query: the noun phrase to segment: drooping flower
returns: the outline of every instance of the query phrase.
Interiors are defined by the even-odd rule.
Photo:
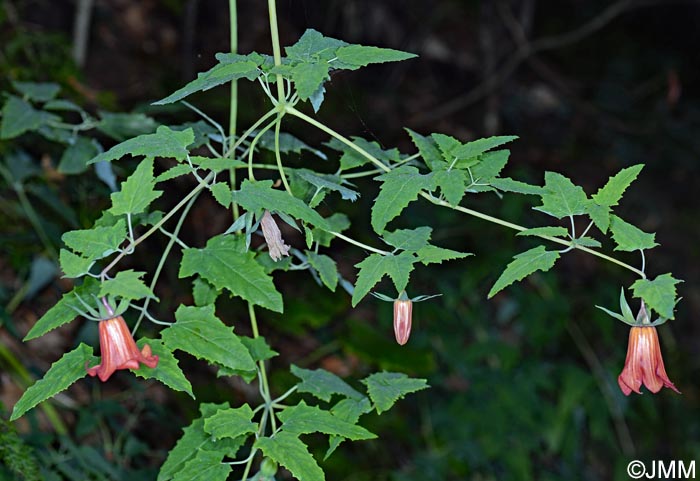
[[[275,221],[269,211],[265,210],[264,214],[260,222],[264,237],[269,250],[269,255],[274,261],[278,261],[284,256],[288,256],[290,247],[291,246],[285,245],[283,238],[282,240],[281,232]]]
[[[393,309],[394,316],[393,318],[393,322],[395,337],[398,344],[403,345],[408,341],[411,332],[412,318],[412,300],[399,298],[399,299],[394,300]]]
[[[151,368],[156,367],[159,359],[157,355],[153,355],[150,346],[146,344],[140,352],[124,320],[120,315],[112,318],[99,321],[99,327],[100,347],[102,359],[101,364],[87,369],[87,373],[91,376],[98,376],[101,381],[105,382],[116,370],[125,369],[139,369],[139,362]]]
[[[649,323],[644,304],[643,303],[637,318],[642,324],[636,326],[632,326],[630,331],[627,356],[624,367],[618,378],[619,387],[626,396],[633,391],[641,395],[640,388],[643,383],[653,394],[659,392],[662,387],[667,387],[680,394],[680,392],[670,380],[665,370],[657,332],[655,327],[650,325],[643,325]]]

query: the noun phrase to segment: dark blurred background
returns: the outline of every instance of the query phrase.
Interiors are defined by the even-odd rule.
[[[682,280],[676,319],[659,328],[666,368],[682,395],[669,391],[625,398],[615,382],[625,360],[628,329],[593,306],[615,307],[620,289],[634,280],[629,272],[581,253],[567,254],[551,273],[536,275],[487,302],[486,293],[512,255],[531,245],[499,227],[416,202],[398,222],[404,226],[433,225],[435,244],[478,254],[462,261],[414,272],[409,295],[443,293],[443,297],[414,306],[414,334],[405,348],[393,344],[390,305],[368,299],[352,310],[344,292],[328,293],[296,273],[277,276],[276,283],[286,296],[284,316],[262,312],[263,333],[281,356],[272,361],[272,383],[284,392],[288,363],[325,368],[353,379],[379,367],[428,378],[433,389],[408,397],[387,415],[366,417],[366,425],[381,437],[371,442],[345,444],[323,465],[329,480],[567,480],[628,479],[625,469],[631,459],[700,461],[700,344],[698,340],[700,235],[697,188],[700,177],[700,2],[571,0],[551,1],[437,1],[281,0],[277,7],[282,45],[292,45],[307,28],[351,42],[416,52],[420,58],[333,75],[319,118],[345,135],[356,135],[413,153],[404,126],[425,134],[440,132],[465,140],[496,134],[515,134],[508,176],[541,184],[544,170],[563,172],[592,194],[620,169],[638,163],[647,164],[617,212],[646,231],[656,231],[659,244],[648,256],[647,273],[652,276],[671,271]],[[195,120],[193,112],[180,107],[158,110],[149,106],[215,64],[214,53],[228,50],[228,2],[221,0],[108,0],[92,2],[4,0],[0,5],[0,90],[10,90],[10,80],[50,81],[62,84],[63,94],[90,111],[139,112],[166,123]],[[59,401],[71,436],[52,435],[40,412],[26,417],[16,426],[44,469],[45,479],[153,479],[164,456],[196,413],[196,405],[184,397],[121,373],[107,386],[84,380]],[[40,247],[27,220],[14,208],[15,192],[3,184],[0,220],[0,295],[4,308],[0,340],[29,374],[1,359],[0,399],[8,411],[32,377],[38,377],[79,338],[95,341],[94,325],[76,322],[28,345],[17,341],[69,285],[58,279],[24,302],[13,302]],[[49,178],[57,154],[50,145],[27,142],[22,147],[44,165],[43,185],[66,202],[77,225],[89,227],[108,200],[108,190],[88,174],[80,180]],[[266,2],[240,1],[239,6],[240,52],[271,53]],[[219,379],[192,359],[182,359],[200,400],[238,403],[252,394],[249,387]],[[508,196],[465,198],[468,205],[532,227],[550,222],[531,208],[534,200]],[[192,214],[188,244],[195,245],[228,225],[228,214],[203,200]],[[164,313],[189,299],[173,260],[158,288]],[[355,222],[355,235],[373,244],[366,212],[377,190],[373,184],[358,182],[363,199],[345,210]],[[228,89],[223,86],[188,99],[225,126],[228,115]],[[240,84],[240,125],[247,128],[267,102],[254,84]],[[364,254],[351,246],[335,245],[330,253],[349,278]],[[291,119],[284,127],[314,146],[328,139]],[[67,227],[38,205],[56,242]],[[91,13],[86,28],[75,30],[80,5]],[[153,255],[145,252],[133,262],[153,263]],[[618,253],[626,262],[639,263],[637,256]],[[175,184],[172,199],[189,187]],[[10,149],[0,144],[0,156]]]

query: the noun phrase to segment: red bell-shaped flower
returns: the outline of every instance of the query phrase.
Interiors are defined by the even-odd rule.
[[[140,352],[124,320],[120,315],[116,317],[99,321],[99,332],[102,360],[101,364],[87,369],[87,373],[91,376],[97,375],[101,381],[105,382],[116,370],[125,369],[138,369],[141,363],[151,368],[156,367],[159,359],[157,355],[153,355],[150,346],[146,344]]]
[[[393,321],[395,337],[398,344],[403,345],[408,341],[411,332],[412,318],[412,300],[399,298],[399,299],[394,300],[393,309],[394,316]]]
[[[653,393],[659,392],[662,387],[667,387],[680,394],[680,392],[669,379],[665,369],[656,328],[652,326],[633,326],[630,331],[627,356],[624,367],[618,378],[618,384],[624,394],[628,395],[633,391],[639,394],[642,383]]]

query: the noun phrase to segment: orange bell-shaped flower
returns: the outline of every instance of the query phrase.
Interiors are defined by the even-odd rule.
[[[669,379],[665,369],[656,328],[652,326],[633,326],[630,331],[627,356],[624,367],[618,378],[619,387],[626,396],[633,391],[641,395],[640,388],[643,383],[653,394],[659,392],[662,387],[667,387],[680,394],[680,392]]]
[[[157,355],[153,355],[150,346],[146,344],[140,352],[124,320],[120,315],[112,318],[99,321],[99,327],[100,347],[102,358],[101,364],[87,369],[87,373],[91,376],[97,375],[101,381],[105,382],[116,370],[125,369],[138,369],[141,363],[151,368],[156,367],[159,359]]]

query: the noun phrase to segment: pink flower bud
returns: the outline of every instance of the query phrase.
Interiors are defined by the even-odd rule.
[[[394,302],[394,320],[393,318],[395,336],[398,344],[403,345],[408,341],[411,332],[412,316],[412,300],[406,300],[396,299]]]
[[[284,240],[282,239],[281,232],[271,214],[266,210],[261,220],[261,226],[265,240],[269,250],[269,255],[274,261],[278,261],[284,256],[288,256],[290,247],[284,243]]]

